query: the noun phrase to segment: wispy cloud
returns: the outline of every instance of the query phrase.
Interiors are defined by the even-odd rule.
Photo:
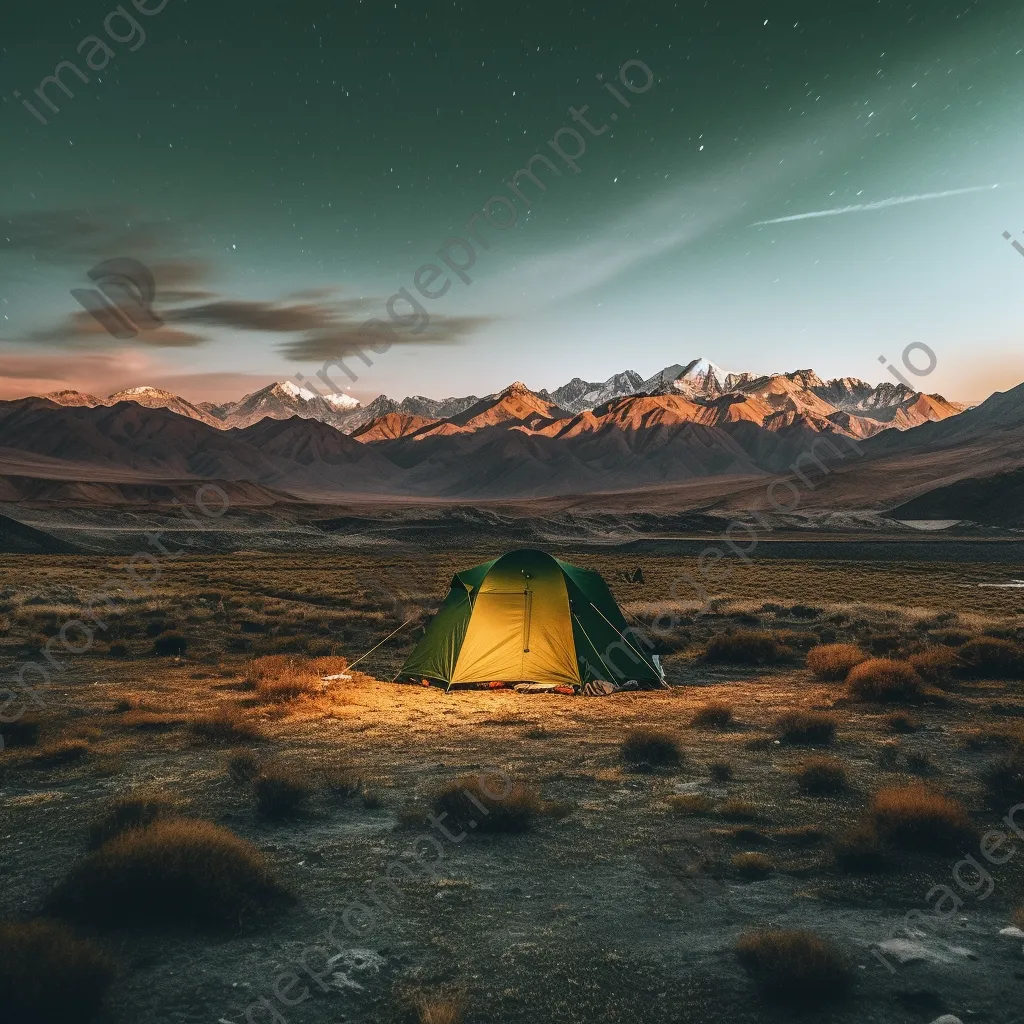
[[[894,197],[879,201],[793,215],[755,222],[750,226],[764,226],[818,218],[830,217],[857,212],[873,211],[912,203],[946,198],[996,189],[1000,185],[994,184],[914,195]]]

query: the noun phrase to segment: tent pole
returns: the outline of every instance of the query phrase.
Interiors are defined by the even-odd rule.
[[[614,683],[611,671],[606,663],[599,653],[598,649],[589,636],[575,612],[571,612],[572,616],[576,621],[591,647],[609,676],[608,683]]]

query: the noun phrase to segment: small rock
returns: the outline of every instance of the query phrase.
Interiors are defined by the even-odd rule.
[[[1024,939],[1024,930],[1014,926],[1010,926],[1000,930],[1000,935],[1018,939]]]
[[[930,1024],[964,1024],[956,1015],[945,1014],[935,1020]]]

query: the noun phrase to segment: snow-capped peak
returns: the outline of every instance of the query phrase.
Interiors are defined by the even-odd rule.
[[[129,388],[116,393],[119,396],[157,395],[165,395],[169,393],[150,386],[139,386],[137,387]]]
[[[682,380],[705,380],[712,377],[719,385],[723,385],[726,379],[730,374],[711,361],[705,358],[698,358],[687,365],[677,379]]]
[[[275,387],[289,396],[293,398],[299,398],[305,401],[313,401],[317,396],[314,392],[298,386],[290,381],[283,382],[278,382]]]
[[[361,403],[356,399],[350,395],[342,393],[327,393],[322,396],[326,402],[338,409],[344,411],[352,410],[360,407]]]

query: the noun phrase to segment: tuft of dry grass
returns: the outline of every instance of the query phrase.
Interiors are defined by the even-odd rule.
[[[149,794],[139,793],[116,797],[90,825],[87,847],[95,851],[105,843],[131,829],[147,827],[159,818],[166,818],[178,814],[179,807],[176,801],[160,793]]]
[[[723,803],[719,809],[720,816],[726,820],[733,821],[755,821],[761,816],[757,806],[753,802],[737,798],[732,798]]]
[[[465,832],[502,833],[521,833],[530,829],[539,815],[555,810],[555,806],[546,804],[537,789],[524,783],[513,782],[505,783],[497,777],[482,779],[478,776],[468,776],[455,780],[440,788],[433,796],[432,805],[437,815],[446,815],[447,827]]]
[[[834,740],[838,722],[835,716],[819,712],[804,712],[794,711],[782,715],[776,720],[775,729],[778,739],[783,743],[794,745],[829,745]]]
[[[246,684],[257,691],[262,700],[272,703],[286,702],[302,697],[322,694],[330,684],[324,682],[325,677],[346,673],[348,664],[345,658],[332,656],[308,658],[276,654],[253,659],[246,667],[245,676]]]
[[[153,646],[154,655],[169,657],[181,657],[186,653],[188,646],[188,639],[180,633],[168,632],[156,637]]]
[[[698,728],[711,728],[723,730],[729,727],[733,720],[733,706],[729,703],[722,701],[715,701],[706,704],[695,712],[691,719],[691,726]]]
[[[917,703],[923,696],[922,679],[909,662],[882,658],[868,660],[856,666],[850,671],[847,680],[851,695],[857,699],[881,703]]]
[[[1013,913],[1013,923],[1024,931],[1024,906],[1023,906],[1016,909]]]
[[[228,772],[233,781],[240,784],[251,782],[260,772],[260,760],[249,750],[236,750],[231,753],[228,762]]]
[[[959,648],[958,655],[963,665],[962,673],[972,678],[1009,679],[1024,679],[1024,647],[1010,640],[986,636],[980,636],[969,641]]]
[[[689,816],[705,815],[711,813],[715,802],[702,794],[677,794],[667,797],[667,804],[673,812],[680,815]]]
[[[131,829],[114,838],[73,867],[47,900],[47,910],[65,918],[103,924],[138,923],[156,925],[179,922],[236,928],[244,917],[257,914],[279,904],[286,896],[263,854],[248,842],[211,822],[181,818],[158,819],[145,828]]]
[[[300,815],[308,809],[308,803],[314,792],[314,787],[304,775],[286,766],[272,765],[264,768],[253,781],[257,810],[261,816],[272,819],[280,819]]]
[[[655,730],[643,728],[630,732],[622,743],[620,750],[623,761],[629,768],[639,771],[678,767],[682,763],[683,757],[681,749],[676,739],[669,735]]]
[[[709,764],[709,772],[713,781],[720,783],[724,783],[730,781],[733,777],[734,773],[732,764],[725,761],[716,761]]]
[[[837,866],[842,870],[852,873],[874,873],[884,870],[888,866],[882,843],[875,829],[867,822],[862,822],[837,839],[833,847],[833,855]]]
[[[418,989],[407,989],[400,993],[400,1003],[405,1011],[404,1020],[408,1020],[411,1024],[463,1024],[468,1008],[468,999],[463,989],[444,989],[437,991]]]
[[[88,756],[90,752],[89,745],[84,739],[59,739],[35,749],[28,758],[28,763],[38,767],[57,767],[77,762]]]
[[[703,656],[706,661],[711,663],[745,665],[761,665],[774,664],[784,660],[791,655],[791,651],[774,636],[766,631],[741,631],[715,635],[708,641]]]
[[[846,768],[842,761],[834,757],[822,756],[809,759],[799,766],[796,774],[800,788],[810,795],[830,795],[846,791],[848,784]]]
[[[883,841],[899,848],[923,852],[950,853],[956,852],[973,837],[974,831],[967,809],[959,802],[925,786],[921,782],[904,786],[888,787],[878,791],[872,798],[869,808],[869,822]]]
[[[106,993],[115,975],[114,964],[93,942],[78,937],[62,923],[50,921],[0,924],[0,1000],[6,1020],[44,1024],[78,1024],[95,1019],[101,1011]]]
[[[194,738],[209,743],[233,743],[256,742],[265,738],[258,724],[249,719],[241,710],[231,704],[225,704],[208,713],[193,718],[189,723],[189,731]]]
[[[909,663],[923,680],[945,688],[952,682],[964,664],[958,653],[953,647],[937,645],[909,657]]]
[[[812,649],[807,655],[807,667],[817,678],[827,681],[844,681],[851,669],[868,659],[868,655],[859,647],[852,644],[836,643],[821,645]]]
[[[1024,743],[1014,747],[1006,754],[998,758],[987,766],[982,773],[982,779],[986,800],[993,809],[999,810],[1024,802]]]
[[[915,732],[920,728],[920,723],[912,716],[906,712],[900,711],[890,715],[884,720],[889,731],[899,734],[907,734]]]
[[[763,995],[777,1001],[792,1004],[819,1005],[845,996],[853,985],[854,974],[845,957],[833,943],[810,931],[764,929],[745,933],[737,941],[736,950],[739,961],[748,972]]]
[[[732,867],[741,877],[752,881],[763,880],[769,877],[776,868],[773,862],[767,855],[757,852],[744,852],[734,855],[731,861]]]
[[[126,728],[148,732],[161,732],[170,731],[181,727],[186,724],[186,719],[181,715],[143,710],[128,709],[121,717],[119,724]]]
[[[0,733],[2,737],[4,749],[12,749],[33,746],[38,742],[41,730],[41,723],[34,716],[26,716],[12,722],[6,722],[0,723]]]

